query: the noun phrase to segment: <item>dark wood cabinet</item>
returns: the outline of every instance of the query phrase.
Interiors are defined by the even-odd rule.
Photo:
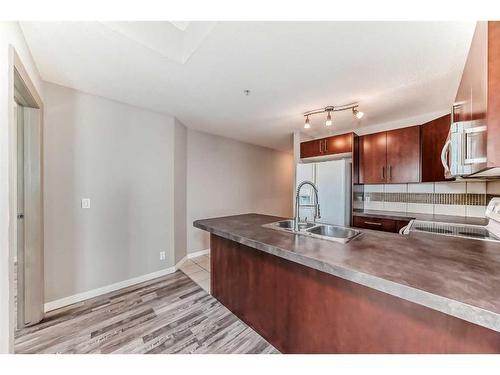
[[[284,353],[498,353],[500,349],[500,334],[496,332],[426,307],[284,259],[236,242],[211,234],[210,238],[211,258],[211,292],[215,298],[279,350]]]
[[[446,181],[444,174],[444,168],[441,161],[441,153],[446,141],[450,129],[451,119],[451,115],[448,114],[426,123],[420,126],[421,136],[421,182],[433,182]]]
[[[408,183],[420,181],[420,131],[419,126],[413,126],[387,132],[387,164],[386,183]]]
[[[488,67],[488,22],[478,22],[475,31],[464,68],[459,87],[455,98],[454,113],[453,121],[457,122],[459,121],[482,120],[486,118],[487,105]]]
[[[378,230],[388,232],[398,233],[399,231],[409,223],[410,219],[406,220],[399,219],[399,220],[388,218],[377,218],[369,216],[353,216],[353,226],[355,227],[367,229]]]
[[[315,157],[318,156],[322,155],[322,140],[312,140],[310,141],[302,142],[300,145],[300,150],[301,158]]]
[[[305,158],[322,156],[338,154],[352,152],[353,148],[353,144],[354,132],[344,134],[303,142],[300,145],[300,157]]]
[[[329,155],[330,154],[335,154],[352,152],[353,146],[353,133],[348,133],[340,135],[324,138],[325,150],[325,154]]]
[[[481,21],[477,24],[460,83],[455,99],[453,122],[475,120],[483,121],[487,126],[486,150],[487,158],[487,167],[500,167],[500,21]]]
[[[386,183],[386,165],[387,141],[386,132],[372,134],[359,137],[359,148],[360,168],[359,175],[360,183]]]
[[[500,167],[500,21],[488,21],[488,85],[487,124],[488,128],[487,143],[487,147],[488,167]]]
[[[360,183],[368,184],[387,183],[400,183],[419,182],[420,176],[420,131],[418,126],[410,127],[372,134],[367,135],[360,137]]]
[[[383,231],[388,232],[396,232],[396,226],[395,220],[389,219],[384,219],[368,217],[358,216],[353,216],[353,226],[360,228],[370,229]]]

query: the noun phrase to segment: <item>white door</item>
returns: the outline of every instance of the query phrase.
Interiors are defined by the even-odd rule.
[[[24,304],[24,245],[25,247],[24,238],[24,152],[24,116],[23,107],[16,104],[15,105],[17,138],[17,239],[16,258],[17,260],[15,282],[16,298],[16,307],[17,311],[16,318],[16,327],[21,328],[25,325]]]
[[[18,134],[18,249],[18,327],[38,323],[43,317],[43,306],[44,302],[43,289],[43,219],[42,196],[42,134],[40,113],[39,109],[18,106],[17,116]]]
[[[350,218],[350,203],[351,169],[348,159],[338,160],[316,163],[316,184],[318,188],[319,196],[319,202],[321,209],[321,217],[320,222],[330,224],[345,226],[349,226]]]

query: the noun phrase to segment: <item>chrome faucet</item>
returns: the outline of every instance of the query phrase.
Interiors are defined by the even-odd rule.
[[[321,218],[320,213],[320,207],[318,197],[318,190],[316,186],[312,182],[308,181],[302,181],[297,188],[295,200],[295,209],[294,228],[295,232],[299,230],[299,220],[300,222],[299,211],[300,207],[314,207],[315,209],[314,222],[317,219]],[[301,205],[299,202],[301,188],[305,185],[309,185],[312,187],[315,194],[315,205]]]

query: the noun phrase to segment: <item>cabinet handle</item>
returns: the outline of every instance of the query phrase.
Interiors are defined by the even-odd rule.
[[[324,140],[324,151],[327,152],[328,152],[328,144],[327,140]]]
[[[388,167],[388,176],[389,182],[392,178],[392,167],[390,164]]]
[[[319,152],[321,155],[322,151],[322,142],[324,141],[320,140],[319,143]]]
[[[385,168],[383,165],[381,171],[381,176],[382,180],[385,180]]]
[[[383,224],[381,223],[376,222],[364,221],[364,222],[365,224],[372,225],[380,226]]]

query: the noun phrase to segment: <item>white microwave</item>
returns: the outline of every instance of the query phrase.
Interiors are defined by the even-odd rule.
[[[450,132],[441,154],[441,158],[445,172],[445,178],[469,177],[487,168],[487,132],[486,134],[487,127],[482,119],[474,121],[464,121],[451,123]]]

